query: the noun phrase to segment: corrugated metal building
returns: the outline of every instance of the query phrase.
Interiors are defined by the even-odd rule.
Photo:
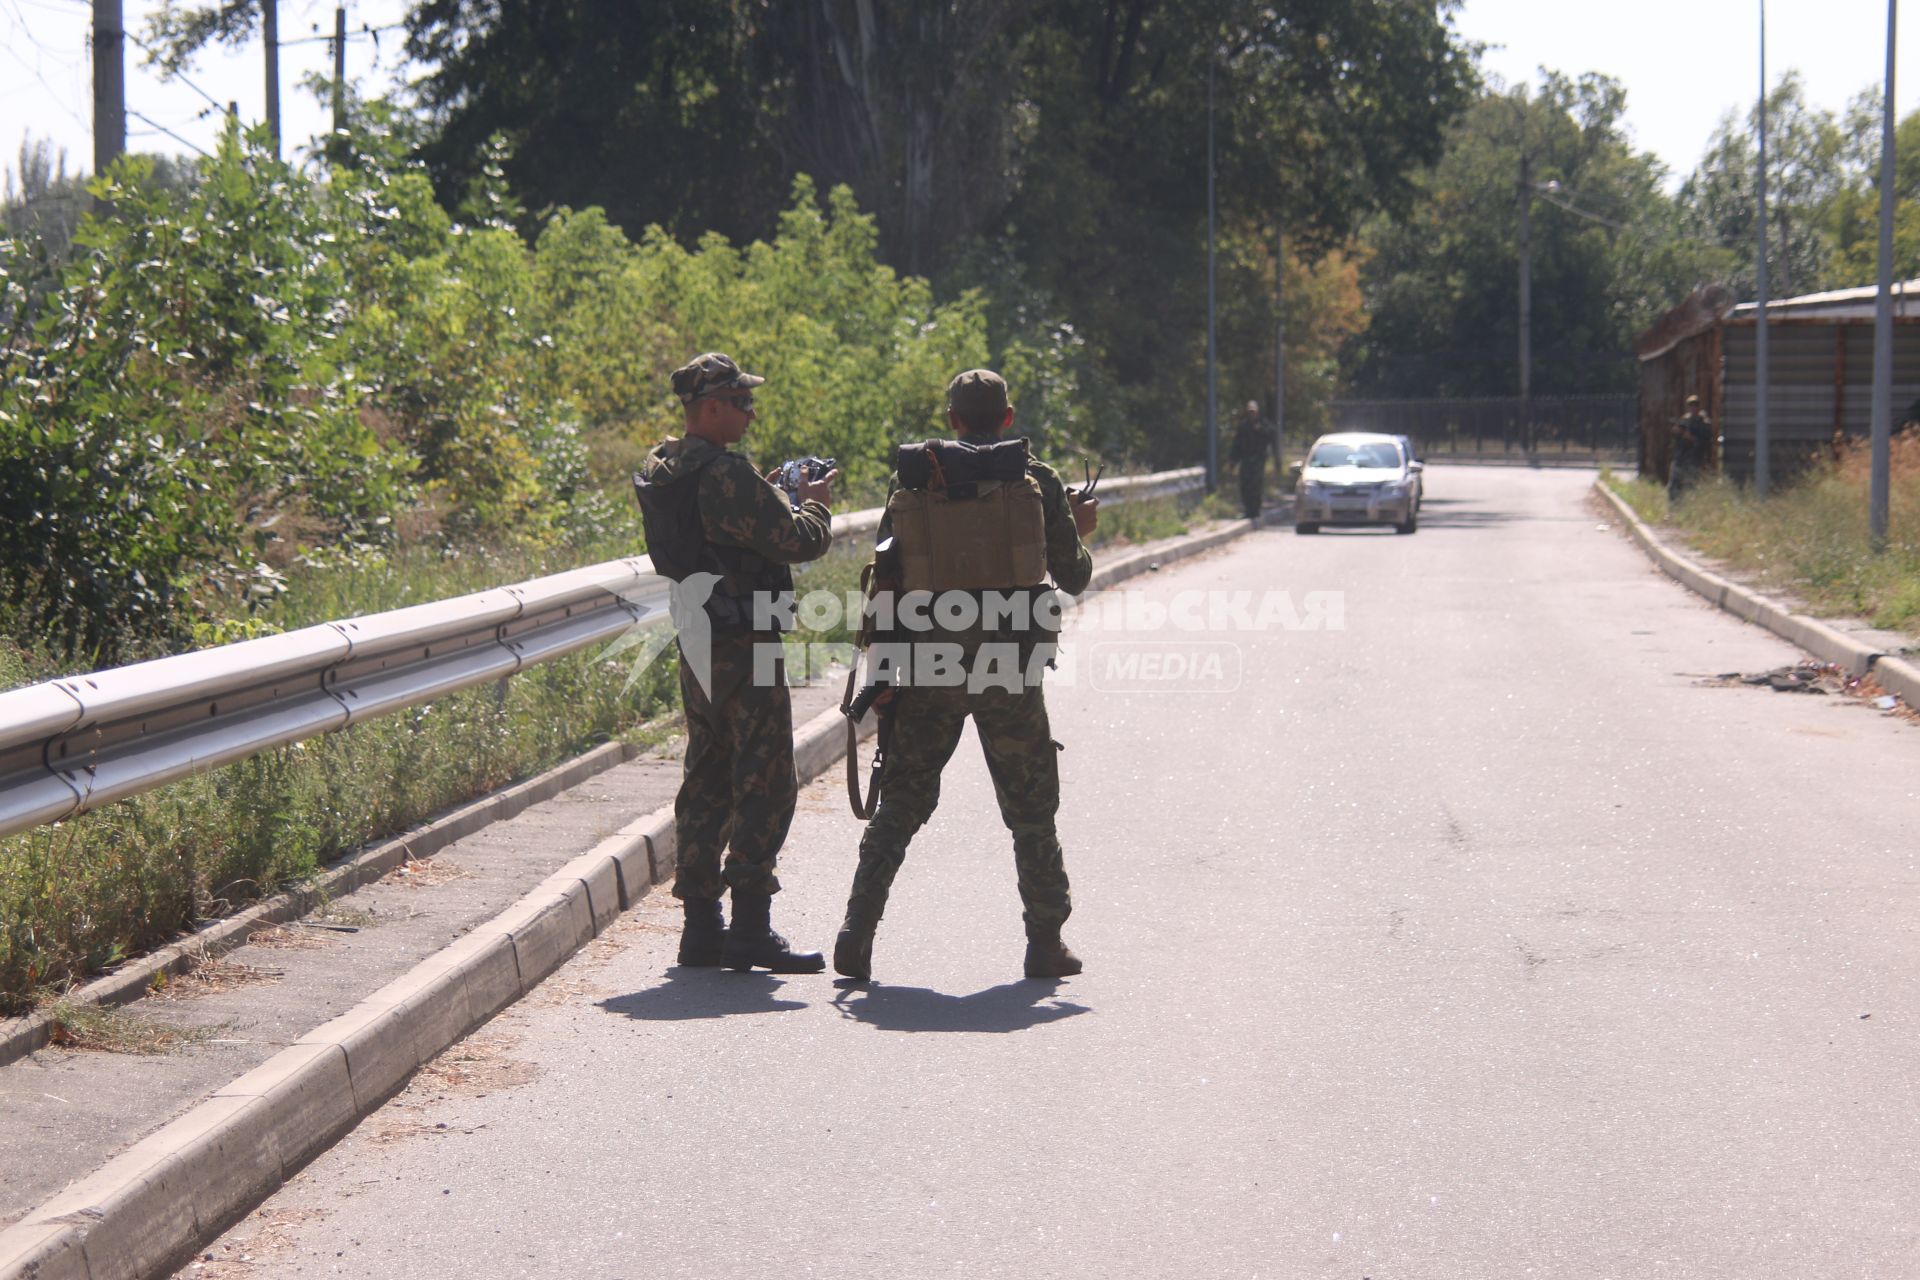
[[[1778,477],[1790,474],[1844,435],[1865,439],[1870,430],[1874,316],[1877,288],[1867,287],[1771,301],[1768,306],[1770,471]],[[1690,297],[1635,340],[1640,367],[1640,473],[1664,478],[1669,467],[1672,424],[1683,414],[1686,394],[1698,394],[1721,436],[1721,465],[1730,476],[1744,480],[1752,477],[1755,433],[1757,305],[1733,305],[1727,291],[1715,285]],[[1920,395],[1920,279],[1895,286],[1893,412],[1896,431]]]

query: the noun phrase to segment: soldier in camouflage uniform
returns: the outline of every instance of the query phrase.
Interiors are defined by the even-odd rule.
[[[1698,484],[1708,470],[1714,442],[1714,433],[1711,422],[1702,411],[1699,395],[1689,394],[1685,400],[1686,413],[1674,426],[1668,490],[1670,504],[1677,503],[1682,496]]]
[[[914,685],[891,691],[892,743],[883,767],[880,803],[864,834],[846,917],[835,946],[835,970],[846,977],[870,979],[872,943],[892,884],[911,839],[936,809],[942,770],[956,749],[968,717],[975,722],[1003,820],[1013,836],[1016,869],[1028,938],[1024,972],[1030,977],[1064,977],[1080,972],[1083,965],[1061,940],[1061,928],[1071,911],[1069,885],[1054,821],[1059,805],[1059,764],[1035,663],[1021,663],[1035,678],[1020,680],[1018,688]],[[1047,569],[1060,590],[1077,595],[1086,589],[1092,574],[1092,557],[1080,539],[1096,528],[1098,498],[1071,496],[1054,468],[1035,459],[1027,470],[1042,489]],[[975,370],[957,376],[948,388],[948,423],[963,444],[994,444],[1014,420],[1004,381],[991,371]],[[960,633],[936,629],[910,634],[912,643],[957,643],[971,671],[983,645],[1007,639],[981,626]],[[877,545],[892,536],[889,516],[876,532]]]
[[[672,374],[673,389],[685,408],[686,435],[655,447],[636,479],[656,570],[678,580],[711,573],[712,593],[675,600],[680,643],[679,681],[687,727],[683,782],[675,803],[676,873],[673,893],[683,901],[685,921],[678,959],[684,965],[817,973],[825,966],[820,953],[795,953],[770,925],[770,898],[779,890],[775,860],[789,829],[797,800],[790,700],[779,650],[782,620],[791,611],[792,564],[817,559],[830,547],[830,483],[836,473],[801,486],[797,505],[729,446],[738,443],[755,417],[751,389],[765,380],[743,372],[725,355],[706,353]],[[731,888],[732,928],[723,930],[719,897]],[[707,625],[690,628],[682,609],[703,607]],[[686,652],[710,635],[709,655]]]

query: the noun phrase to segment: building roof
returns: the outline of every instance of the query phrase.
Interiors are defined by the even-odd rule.
[[[1769,318],[1776,316],[1845,319],[1870,319],[1874,316],[1878,292],[1877,284],[1863,287],[1769,300],[1767,311]],[[1893,286],[1894,315],[1920,314],[1920,279],[1895,282]],[[1757,304],[1750,302],[1733,307],[1729,319],[1753,321],[1757,312]]]
[[[1733,307],[1734,299],[1730,290],[1720,285],[1709,285],[1699,289],[1667,312],[1633,341],[1636,357],[1643,362],[1654,360],[1670,351],[1681,342],[1705,332],[1721,322]]]

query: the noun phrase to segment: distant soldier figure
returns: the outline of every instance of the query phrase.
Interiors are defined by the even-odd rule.
[[[1061,591],[1084,592],[1092,575],[1092,556],[1080,540],[1096,528],[1098,498],[1070,494],[1055,469],[1030,457],[1025,439],[1001,440],[1014,417],[1005,382],[994,371],[970,370],[955,377],[947,391],[948,423],[958,439],[902,447],[885,516],[876,536],[876,581],[888,581],[904,618],[915,596],[932,597],[922,616],[955,620],[903,632],[911,669],[891,692],[892,742],[881,773],[879,803],[860,843],[858,865],[833,959],[837,973],[869,979],[874,935],[909,841],[936,809],[942,773],[972,718],[985,756],[1001,815],[1010,831],[1028,941],[1024,964],[1027,977],[1065,977],[1083,968],[1060,934],[1072,904],[1055,820],[1060,798],[1057,756],[1039,678],[1047,653],[1039,650],[1031,614],[1025,623],[987,620],[989,607],[1024,601],[1038,612],[1049,573]],[[956,620],[977,610],[973,623]]]
[[[1271,451],[1277,465],[1279,461],[1278,446],[1260,418],[1259,407],[1257,401],[1248,401],[1231,441],[1230,456],[1237,466],[1241,501],[1247,520],[1257,519],[1264,503],[1264,470],[1267,457]]]
[[[1670,504],[1677,501],[1704,476],[1710,464],[1714,439],[1714,430],[1711,422],[1701,409],[1699,395],[1689,395],[1685,402],[1687,412],[1674,426],[1668,490]]]
[[[837,472],[799,486],[797,506],[730,446],[739,442],[755,418],[753,389],[765,379],[742,372],[729,356],[709,352],[672,373],[672,387],[684,407],[686,435],[653,448],[636,479],[653,566],[676,585],[675,614],[680,646],[679,682],[687,728],[683,781],[675,803],[676,871],[673,893],[682,900],[685,920],[678,956],[679,964],[806,974],[824,969],[820,953],[795,953],[769,923],[776,857],[790,828],[797,801],[791,705],[779,648],[792,604],[791,564],[818,559],[830,548],[830,484]],[[723,929],[720,896],[731,888],[732,929]]]

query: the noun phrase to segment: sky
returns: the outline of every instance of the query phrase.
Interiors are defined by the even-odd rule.
[[[1633,146],[1661,157],[1673,187],[1693,169],[1725,112],[1736,108],[1743,118],[1758,96],[1760,77],[1759,3],[1755,0],[1609,0],[1604,4],[1558,0],[1467,0],[1454,23],[1461,36],[1488,45],[1481,65],[1507,82],[1537,84],[1540,67],[1574,75],[1593,70],[1618,78],[1626,88],[1626,123]],[[1766,5],[1767,77],[1772,84],[1789,68],[1800,71],[1810,105],[1839,114],[1859,91],[1879,84],[1885,72],[1887,0],[1772,0]],[[1920,5],[1908,4],[1896,41],[1895,103],[1902,116],[1920,106]]]
[[[1455,21],[1461,35],[1488,46],[1483,65],[1508,83],[1534,82],[1542,65],[1571,75],[1595,70],[1619,78],[1627,89],[1627,126],[1635,145],[1662,158],[1675,185],[1695,165],[1720,118],[1730,109],[1747,110],[1758,89],[1758,0],[1582,0],[1467,0]],[[0,0],[0,168],[14,169],[24,138],[48,138],[68,152],[70,169],[91,168],[89,0]],[[1839,112],[1856,92],[1878,82],[1884,70],[1886,0],[1772,0],[1768,7],[1769,78],[1791,67],[1801,71],[1812,105]],[[210,148],[218,127],[212,104],[236,103],[243,118],[257,121],[264,113],[263,67],[257,40],[235,52],[216,47],[204,53],[183,82],[162,82],[130,42],[126,67],[131,149],[176,152]],[[327,125],[327,109],[297,84],[307,71],[331,74],[327,42],[292,43],[332,32],[332,0],[281,0],[283,132],[292,154]],[[386,90],[406,77],[399,30],[349,39],[348,75],[370,93]],[[1903,115],[1920,105],[1920,6],[1911,6],[1897,46],[1896,102]],[[350,29],[397,24],[408,8],[407,0],[349,0]],[[129,33],[139,35],[158,2],[124,0]]]
[[[90,0],[0,0],[0,168],[17,172],[21,143],[27,138],[49,138],[68,153],[69,171],[92,168]],[[235,103],[244,121],[259,122],[265,115],[264,59],[257,38],[235,50],[211,45],[179,81],[163,82],[134,42],[163,5],[145,0],[123,0],[128,38],[125,76],[130,150],[182,154],[211,149],[221,125],[214,107]],[[280,0],[282,135],[290,158],[330,125],[330,109],[299,83],[308,72],[332,76],[329,41],[334,25],[334,0]],[[349,0],[347,76],[368,91],[383,92],[405,75],[403,30],[363,31],[400,22],[410,6],[406,0]]]

